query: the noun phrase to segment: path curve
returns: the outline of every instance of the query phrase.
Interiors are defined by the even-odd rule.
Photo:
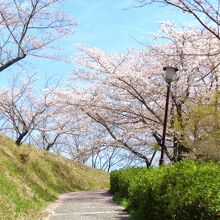
[[[49,211],[50,215],[49,214],[48,220],[129,220],[129,215],[125,212],[124,208],[116,204],[112,200],[112,196],[108,192],[103,190],[98,190],[100,191],[95,191],[75,192],[63,194],[57,202],[56,204],[51,207]]]

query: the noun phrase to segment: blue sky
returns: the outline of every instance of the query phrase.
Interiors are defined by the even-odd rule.
[[[173,20],[182,23],[187,23],[184,15],[178,11],[166,7],[162,7],[156,4],[140,8],[133,8],[129,9],[130,6],[134,5],[134,0],[80,0],[76,1],[70,0],[65,0],[65,11],[67,11],[78,20],[79,25],[75,34],[71,39],[74,43],[82,43],[88,46],[97,47],[109,52],[120,51],[125,51],[129,48],[136,47],[143,47],[139,42],[150,43],[150,34],[158,31],[159,27],[159,21],[164,20]]]
[[[73,16],[77,21],[79,25],[76,28],[76,33],[67,39],[58,40],[57,44],[61,45],[65,49],[63,53],[69,56],[73,56],[75,52],[74,49],[74,45],[79,43],[90,47],[97,47],[102,49],[107,52],[126,52],[127,49],[132,48],[140,48],[144,47],[139,42],[150,44],[152,43],[150,36],[150,34],[157,32],[159,29],[159,21],[166,20],[171,20],[180,23],[188,23],[193,21],[184,14],[171,8],[166,7],[162,7],[157,4],[151,5],[145,7],[128,9],[130,6],[134,5],[134,0],[64,0],[60,8]],[[61,76],[67,76],[68,74],[74,66],[67,64],[40,59],[32,58],[26,58],[25,62],[22,63],[24,67],[26,66],[28,70],[34,71],[42,80],[46,76],[58,75]],[[12,68],[1,73],[1,84],[4,84],[6,79],[8,79],[10,73],[14,72]]]

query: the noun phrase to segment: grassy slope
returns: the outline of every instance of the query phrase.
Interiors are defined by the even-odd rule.
[[[48,203],[55,200],[60,193],[72,191],[108,188],[109,177],[107,173],[78,164],[72,163],[71,161],[47,152],[41,151],[32,147],[23,146],[19,147],[15,146],[12,140],[4,136],[0,136],[0,219],[41,219],[37,213],[47,207]]]

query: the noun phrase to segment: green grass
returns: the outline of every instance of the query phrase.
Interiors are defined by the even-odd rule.
[[[80,164],[74,163],[67,159],[29,146],[23,146],[17,147],[11,139],[4,136],[0,136],[0,220],[21,219],[41,219],[41,211],[45,209],[51,202],[56,200],[59,194],[72,191],[99,189],[107,189],[109,184],[109,175],[102,171],[90,168]]]

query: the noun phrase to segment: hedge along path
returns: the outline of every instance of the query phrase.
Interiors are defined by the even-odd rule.
[[[62,219],[69,220],[104,220],[102,219],[109,220],[130,220],[129,215],[125,212],[124,208],[116,204],[112,201],[112,197],[107,191],[103,190],[93,191],[75,192],[63,194],[57,202],[51,207],[47,210],[50,214],[47,220],[64,220]]]
[[[114,194],[118,201],[124,201],[130,214],[132,213],[134,219],[143,220],[150,220],[155,219],[168,220],[172,219],[179,220],[220,220],[220,163],[185,160],[169,166],[163,166],[159,168],[154,168],[150,169],[144,168],[130,168],[111,172],[110,181],[110,192]]]

